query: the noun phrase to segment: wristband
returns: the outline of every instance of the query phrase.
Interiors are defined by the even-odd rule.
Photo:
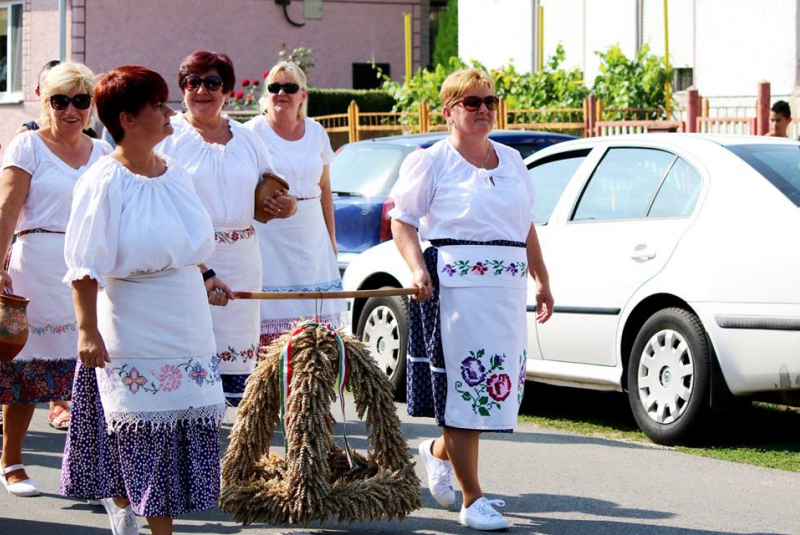
[[[202,273],[203,280],[204,282],[210,279],[211,278],[216,276],[216,274],[214,270],[213,269],[209,269]]]

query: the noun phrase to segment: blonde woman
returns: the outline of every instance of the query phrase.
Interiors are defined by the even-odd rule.
[[[455,72],[443,82],[440,97],[451,136],[424,150],[415,151],[406,158],[391,196],[397,205],[390,213],[395,243],[413,273],[413,284],[420,290],[409,308],[410,333],[407,370],[408,412],[414,416],[434,417],[444,433],[438,438],[424,441],[419,447],[421,464],[427,468],[429,492],[444,508],[455,504],[454,475],[462,487],[461,523],[478,530],[505,529],[510,525],[494,507],[505,505],[499,500],[488,500],[484,495],[478,477],[479,436],[483,432],[511,432],[515,428],[519,404],[524,390],[526,353],[526,285],[529,272],[536,282],[537,320],[544,323],[551,315],[553,303],[548,276],[530,214],[535,192],[519,152],[489,140],[498,103],[492,78],[475,68]],[[423,254],[419,239],[431,241]]]
[[[67,62],[50,69],[40,88],[42,112],[39,121],[42,129],[17,135],[5,150],[0,185],[0,250],[7,251],[16,232],[17,239],[12,248],[7,270],[0,270],[0,282],[3,288],[32,299],[28,309],[29,339],[21,353],[11,362],[0,363],[0,401],[3,405],[4,430],[0,480],[11,495],[34,496],[40,493],[22,465],[22,446],[36,403],[69,399],[77,356],[77,330],[70,289],[60,282],[67,269],[64,257],[65,230],[69,219],[74,185],[83,172],[112,149],[107,143],[90,138],[81,131],[91,123],[94,110],[94,74],[82,64]]]
[[[290,194],[297,198],[297,213],[287,219],[276,219],[264,225],[256,223],[263,265],[263,291],[327,291],[341,289],[341,280],[336,261],[337,249],[329,167],[333,154],[327,133],[318,123],[306,117],[308,94],[305,74],[296,64],[281,61],[271,69],[265,82],[266,92],[260,103],[265,113],[245,123],[263,140],[270,154],[274,170],[290,184]],[[261,305],[261,345],[267,345],[299,319],[315,317],[337,328],[345,323],[345,304],[343,300],[326,300],[322,302],[295,300],[263,301]]]

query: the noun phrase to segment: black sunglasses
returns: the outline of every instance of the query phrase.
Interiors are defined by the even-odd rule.
[[[295,83],[288,83],[282,84],[274,82],[268,85],[267,88],[268,92],[272,94],[277,94],[282,90],[287,94],[293,94],[297,93],[300,89],[299,85]]]
[[[78,94],[72,97],[62,94],[51,95],[49,99],[50,104],[53,109],[60,111],[67,109],[71,102],[77,110],[86,110],[91,106],[92,98],[91,94]]]
[[[209,91],[218,91],[223,85],[223,80],[218,76],[212,75],[202,78],[196,75],[186,75],[182,81],[182,86],[190,91],[197,91],[202,84]]]
[[[488,96],[483,98],[475,96],[467,96],[455,103],[454,105],[461,104],[467,111],[472,112],[478,111],[483,103],[489,111],[494,111],[498,108],[499,100],[497,96]]]

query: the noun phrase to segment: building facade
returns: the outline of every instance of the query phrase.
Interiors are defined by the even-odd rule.
[[[290,50],[303,44],[313,49],[316,65],[308,71],[309,83],[316,87],[352,88],[365,64],[373,62],[387,65],[393,79],[403,79],[405,64],[404,13],[412,14],[412,56],[414,69],[425,63],[420,60],[429,56],[429,0],[294,0],[285,6],[275,0],[72,0],[0,0],[0,144],[6,145],[19,125],[39,115],[40,105],[34,94],[40,67],[50,60],[64,58],[83,62],[97,74],[123,64],[140,64],[157,70],[170,84],[171,101],[177,105],[181,100],[176,78],[179,62],[193,50],[204,49],[225,52],[233,59],[238,79],[256,78],[277,61],[282,46]]]

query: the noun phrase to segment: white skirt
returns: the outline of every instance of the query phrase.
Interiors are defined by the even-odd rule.
[[[217,354],[220,359],[220,370],[223,375],[251,374],[255,366],[260,332],[260,303],[256,300],[233,300],[226,307],[210,306]],[[252,226],[243,230],[229,230],[219,229],[215,230],[216,244],[215,252],[205,264],[214,270],[218,277],[235,291],[259,291],[262,279],[261,256],[255,230]]]
[[[256,223],[261,252],[263,270],[262,281],[262,292],[334,291],[342,289],[341,278],[322,212],[320,199],[298,200],[298,212],[287,219],[275,219],[266,224]],[[319,322],[328,323],[337,328],[346,324],[346,301],[342,299],[326,300],[265,300],[261,302],[261,335],[283,334],[295,322],[301,319],[317,318]]]
[[[29,337],[25,346],[14,361],[77,359],[77,328],[70,286],[63,284],[62,279],[67,271],[64,255],[65,234],[52,233],[30,233],[19,237],[12,246],[8,271],[13,281],[14,293],[30,299],[27,311],[29,326]]]
[[[527,275],[525,249],[518,247],[459,245],[439,247],[437,268],[440,285],[440,325],[447,380],[447,392],[445,410],[445,426],[476,430],[513,430],[516,426],[518,411],[524,390],[527,340],[526,313],[526,295]]]
[[[98,327],[105,343],[111,362],[96,370],[101,399],[107,424],[112,431],[124,425],[151,424],[155,426],[173,426],[179,423],[220,422],[225,410],[220,372],[208,302],[200,270],[195,265],[179,269],[135,276],[125,279],[108,279],[106,287],[97,296]]]

